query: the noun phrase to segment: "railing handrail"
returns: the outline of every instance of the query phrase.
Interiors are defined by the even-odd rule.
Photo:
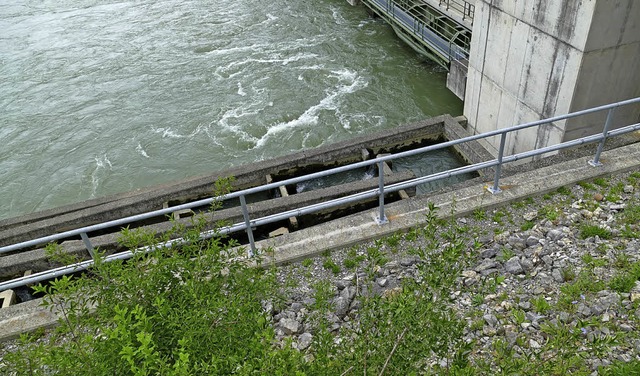
[[[594,166],[602,165],[598,159],[607,138],[621,135],[640,129],[640,122],[609,131],[613,117],[613,111],[619,107],[640,102],[639,97],[549,118],[530,122],[507,128],[499,129],[485,133],[393,154],[280,181],[189,203],[105,222],[6,246],[0,248],[0,254],[78,235],[82,237],[88,250],[93,254],[91,244],[87,233],[162,215],[185,209],[206,205],[216,201],[239,197],[245,221],[201,234],[201,238],[205,239],[218,234],[226,234],[245,230],[250,238],[250,256],[256,251],[251,228],[287,219],[291,217],[314,213],[322,210],[360,201],[378,196],[380,200],[378,222],[382,225],[386,220],[384,213],[384,198],[385,194],[416,186],[417,185],[496,166],[494,185],[486,189],[494,193],[500,192],[499,184],[500,172],[502,164],[580,145],[600,141],[594,160],[589,162]],[[379,185],[377,189],[371,189],[351,195],[281,212],[256,219],[250,219],[245,198],[248,195],[300,182],[377,164],[379,171],[383,171],[382,163],[399,158],[406,157],[495,136],[501,136],[498,158],[433,174],[385,186],[383,173],[379,173]],[[602,133],[503,157],[506,135],[515,131],[599,112],[609,109]],[[0,291],[10,288],[35,283],[69,273],[86,269],[93,264],[93,259],[0,283]],[[127,251],[105,257],[105,261],[128,258],[133,255],[133,251]],[[162,245],[184,244],[185,239],[172,239]],[[153,249],[144,247],[136,251],[148,252]]]
[[[283,185],[291,185],[301,182],[373,165],[389,161],[394,159],[412,156],[477,140],[501,135],[536,126],[555,122],[606,110],[610,110],[619,107],[640,102],[640,97],[566,114],[530,122],[519,125],[470,136],[433,145],[393,154],[330,169],[242,190],[223,195],[195,201],[163,209],[156,210],[92,225],[7,246],[0,247],[0,254],[49,242],[118,226],[175,212],[181,210],[208,205],[214,202],[245,196],[274,189]]]

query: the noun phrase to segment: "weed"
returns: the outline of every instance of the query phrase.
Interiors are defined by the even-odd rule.
[[[323,266],[324,268],[329,270],[334,274],[336,275],[340,273],[341,269],[339,265],[336,264],[333,260],[329,259],[325,259],[323,262]]]
[[[557,189],[557,193],[561,194],[562,195],[567,196],[571,195],[571,191],[568,187],[564,186],[561,187]]]
[[[565,282],[566,281],[570,281],[574,280],[576,276],[575,271],[572,267],[565,267],[561,269],[561,274]]]
[[[310,267],[313,263],[313,259],[312,258],[308,258],[306,259],[305,259],[301,262],[302,266],[306,267]]]
[[[595,224],[584,223],[580,227],[580,238],[585,239],[597,236],[602,239],[610,239],[612,235],[610,231]]]
[[[520,309],[515,309],[512,311],[512,315],[514,323],[519,326],[526,321],[526,316],[524,311]]]
[[[584,189],[586,191],[590,191],[595,190],[595,186],[592,184],[588,182],[578,182],[578,185]]]
[[[486,211],[479,208],[478,208],[473,211],[473,215],[474,219],[479,220],[477,221],[485,220],[487,217]]]
[[[597,178],[592,182],[597,185],[603,188],[604,188],[608,187],[609,183],[607,179],[603,178]]]
[[[504,225],[503,219],[505,216],[506,215],[505,212],[498,210],[500,211],[496,211],[492,217],[492,220],[500,225]]]
[[[535,222],[533,221],[526,221],[520,226],[521,231],[527,231],[531,229],[535,226]]]
[[[503,247],[499,253],[497,258],[501,261],[506,261],[510,259],[515,256],[515,254],[513,250]]]
[[[539,313],[543,314],[547,312],[551,309],[551,307],[547,300],[543,297],[541,296],[531,300],[532,305],[534,310]]]
[[[539,214],[540,215],[544,217],[548,220],[552,222],[556,221],[560,215],[559,210],[555,207],[549,205],[544,207],[540,209]]]

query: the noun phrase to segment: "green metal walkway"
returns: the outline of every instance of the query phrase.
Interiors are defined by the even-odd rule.
[[[419,53],[448,69],[452,61],[460,60],[464,61],[468,60],[471,40],[471,31],[470,26],[472,22],[475,8],[473,4],[464,0],[433,0],[429,2],[422,0],[361,0],[365,5],[374,13],[387,21],[393,28],[397,35]],[[456,12],[459,17],[453,17]],[[459,18],[467,22],[460,22]]]

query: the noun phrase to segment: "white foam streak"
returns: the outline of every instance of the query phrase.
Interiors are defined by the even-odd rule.
[[[150,158],[149,156],[144,149],[141,144],[142,143],[138,143],[137,148],[136,146],[136,151],[141,155],[146,158]]]
[[[358,76],[357,72],[348,70],[347,68],[337,71],[332,71],[330,77],[334,77],[338,78],[340,83],[334,91],[330,92],[316,105],[310,107],[296,119],[286,122],[279,123],[269,128],[264,136],[259,139],[254,148],[260,148],[264,146],[269,138],[279,133],[289,130],[318,124],[319,118],[319,113],[324,110],[334,111],[339,114],[340,97],[354,92],[367,86],[367,81]]]
[[[242,96],[246,96],[247,94],[244,90],[242,84],[243,83],[238,82],[237,87],[238,85],[238,95]]]

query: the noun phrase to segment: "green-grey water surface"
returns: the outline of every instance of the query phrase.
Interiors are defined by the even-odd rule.
[[[0,7],[0,219],[87,199],[203,174],[330,143],[444,113],[461,114],[462,103],[445,88],[446,72],[420,58],[400,41],[383,21],[370,18],[363,7],[351,7],[343,0],[292,1],[224,0],[147,0],[127,1],[105,0],[3,0]]]

